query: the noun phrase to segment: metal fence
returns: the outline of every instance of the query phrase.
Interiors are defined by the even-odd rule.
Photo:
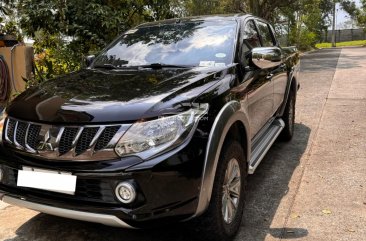
[[[336,42],[341,42],[359,40],[366,40],[366,33],[365,29],[344,29],[340,30],[335,30]],[[322,33],[322,42],[332,42],[332,30],[328,30],[328,31]]]

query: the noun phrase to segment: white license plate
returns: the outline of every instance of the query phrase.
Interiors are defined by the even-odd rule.
[[[58,172],[41,169],[36,169],[28,167],[23,167],[23,170],[18,170],[18,175],[17,186],[22,187],[26,187],[39,189],[67,194],[74,195],[76,187],[76,183],[77,177],[70,174],[72,173]]]

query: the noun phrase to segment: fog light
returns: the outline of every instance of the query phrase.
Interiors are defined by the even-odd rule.
[[[133,185],[128,182],[123,182],[119,184],[118,184],[115,190],[115,193],[119,201],[126,204],[132,203],[136,198],[136,191]]]

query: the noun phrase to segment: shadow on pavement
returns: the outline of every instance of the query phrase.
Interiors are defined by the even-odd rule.
[[[43,241],[82,241],[86,240],[91,241],[114,241],[118,240],[129,241],[170,241],[174,240],[179,241],[191,241],[195,235],[189,229],[186,224],[182,224],[171,226],[166,226],[162,228],[147,230],[136,230],[115,228],[97,224],[61,218],[45,214],[38,214],[18,228],[16,232],[17,236],[13,238],[4,240],[7,241],[22,241],[26,240]]]
[[[270,234],[274,237],[282,240],[285,239],[295,239],[307,236],[308,235],[308,231],[306,229],[300,228],[285,228],[287,229],[279,228],[273,228],[271,229],[270,230]]]
[[[301,70],[308,72],[318,72],[328,70],[333,70],[337,67],[339,69],[349,69],[361,67],[357,62],[360,60],[364,60],[364,56],[353,56],[345,54],[342,54],[342,63],[338,65],[338,61],[333,61],[339,58],[342,48],[335,48],[333,49],[321,49],[307,54],[301,57],[302,64],[301,65]],[[364,47],[351,47],[354,48],[366,48]],[[313,61],[316,59],[318,61]]]
[[[341,53],[341,49],[337,48],[333,49],[323,49],[312,52],[309,53],[301,57],[301,71],[306,72],[319,72],[324,71],[331,70],[333,71],[337,66],[338,61],[334,61],[335,59],[339,60],[338,59]]]
[[[275,143],[259,167],[254,175],[249,176],[246,198],[246,206],[242,226],[237,236],[236,240],[244,240],[257,241],[264,240],[267,235],[271,235],[275,237],[289,238],[302,237],[307,235],[307,230],[302,228],[287,230],[277,228],[271,229],[270,226],[282,198],[287,194],[289,183],[295,169],[300,164],[300,159],[306,149],[310,133],[310,129],[306,126],[302,124],[296,124],[295,129],[296,133],[292,141],[288,143]],[[16,230],[16,237],[5,240],[9,241],[37,240],[42,241],[70,240],[74,241],[89,240],[104,240],[143,241],[188,241],[197,240],[193,237],[202,237],[197,226],[194,231],[189,224],[182,223],[151,230],[131,230],[114,228],[96,224],[66,219],[43,214],[39,214],[26,222]]]
[[[289,233],[283,227],[284,222],[276,224],[272,223],[274,216],[286,217],[288,213],[279,213],[282,212],[287,212],[289,208],[279,209],[278,208],[282,200],[288,193],[291,179],[295,170],[299,165],[302,157],[307,147],[311,131],[310,128],[302,124],[295,124],[295,134],[292,140],[288,143],[280,142],[276,142],[266,156],[256,171],[254,175],[249,176],[246,201],[246,207],[244,211],[244,218],[241,229],[236,240],[241,240],[260,241],[265,240],[266,236],[281,237],[286,238]],[[289,232],[294,236],[301,237],[308,235],[306,230],[300,227]],[[277,228],[271,228],[271,225],[273,225]]]

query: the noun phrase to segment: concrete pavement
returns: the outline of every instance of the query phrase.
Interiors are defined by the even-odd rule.
[[[249,241],[296,240],[334,241],[349,240],[366,241],[366,70],[366,48],[346,48],[342,49],[325,49],[305,55],[302,59],[301,87],[297,100],[296,135],[290,143],[275,143],[254,175],[249,177],[244,218],[241,229],[236,239]],[[147,231],[124,230],[93,224],[55,217],[16,207],[8,206],[0,202],[0,240],[101,240],[150,241],[193,240],[196,233],[192,232],[184,225]]]
[[[307,230],[308,234],[301,240],[335,240],[339,241],[358,240],[366,240],[366,113],[366,48],[344,48],[341,53],[335,74],[325,101],[322,113],[309,151],[303,162],[305,166],[304,173],[291,209],[291,216],[286,220],[285,227],[290,229],[299,228]],[[285,233],[284,239],[290,236]]]
[[[349,240],[360,241],[366,240],[366,138],[366,48],[345,48],[343,49],[330,49],[313,52],[303,57],[302,62],[301,90],[298,95],[296,136],[292,142],[287,144],[277,143],[268,155],[259,172],[253,176],[251,181],[254,185],[250,189],[247,208],[249,214],[243,223],[243,227],[237,240],[297,240],[334,241]]]

